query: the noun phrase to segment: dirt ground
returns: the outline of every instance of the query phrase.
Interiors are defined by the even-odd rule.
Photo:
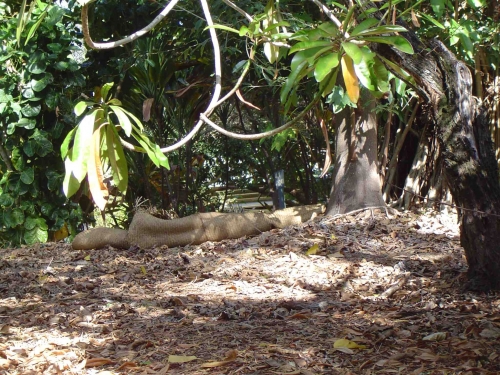
[[[0,374],[368,374],[500,374],[500,296],[496,294],[475,294],[461,290],[465,280],[466,260],[459,244],[456,218],[442,214],[372,213],[368,211],[335,219],[320,218],[301,226],[268,232],[256,237],[171,249],[163,248],[119,250],[111,248],[91,251],[73,251],[66,243],[53,243],[0,251]]]

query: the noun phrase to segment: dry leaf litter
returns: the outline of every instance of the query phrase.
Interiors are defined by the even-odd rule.
[[[119,250],[111,248],[84,252],[72,251],[68,244],[56,243],[0,251],[0,374],[375,374],[500,374],[500,298],[498,294],[476,294],[462,291],[466,269],[464,253],[459,244],[456,216],[432,213],[423,214],[405,213],[391,214],[367,212],[336,218],[319,218],[303,225],[264,233],[255,237],[171,249],[163,248]]]

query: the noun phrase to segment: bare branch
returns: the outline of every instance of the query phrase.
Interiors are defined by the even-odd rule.
[[[214,51],[214,60],[216,79],[215,89],[209,105],[202,115],[209,116],[216,107],[217,107],[221,91],[221,76],[222,72],[221,67],[221,62],[220,49],[215,29],[213,27],[213,22],[208,5],[206,0],[200,0],[201,2],[207,24],[208,24]],[[161,152],[166,153],[173,151],[181,147],[191,140],[201,128],[204,122],[200,119],[193,129],[181,140],[173,145],[161,149]]]
[[[323,4],[318,0],[309,0],[311,1],[318,6],[333,23],[339,28],[343,27],[342,26],[342,24],[339,19],[335,17],[335,16],[327,6]],[[348,34],[345,34],[346,37],[348,37]]]
[[[200,119],[219,132],[227,136],[235,139],[246,140],[255,140],[275,135],[291,127],[304,117],[309,111],[317,102],[321,96],[317,95],[294,119],[275,129],[266,132],[254,134],[242,134],[231,132],[217,125],[209,119],[203,114],[200,115]]]
[[[83,5],[81,12],[83,35],[84,33],[84,39],[86,43],[90,48],[98,50],[103,49],[109,49],[117,47],[128,43],[133,41],[137,39],[148,32],[153,28],[161,21],[163,20],[179,1],[180,0],[171,0],[170,2],[163,10],[152,22],[142,29],[134,33],[127,37],[117,41],[104,43],[95,43],[92,39],[90,35],[88,21],[88,8],[89,2]]]

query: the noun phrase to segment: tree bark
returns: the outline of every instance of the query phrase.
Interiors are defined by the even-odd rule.
[[[336,120],[338,124],[336,131],[336,145],[332,188],[326,214],[333,215],[346,213],[354,210],[371,207],[381,207],[385,206],[382,196],[377,161],[377,123],[374,109],[376,100],[364,90],[358,104],[360,108],[355,109],[353,115],[349,107],[342,111]]]
[[[454,56],[441,42],[434,40],[424,43],[419,40],[414,33],[409,32],[404,35],[411,42],[415,51],[415,55],[407,55],[394,49],[379,45],[374,48],[380,54],[396,62],[414,77],[421,95],[431,107],[432,119],[436,128],[444,159],[444,175],[456,204],[461,207],[461,243],[464,248],[469,267],[467,288],[480,291],[500,288],[500,186],[498,178],[498,169],[488,128],[487,110],[476,106],[472,92],[472,75],[468,67]]]

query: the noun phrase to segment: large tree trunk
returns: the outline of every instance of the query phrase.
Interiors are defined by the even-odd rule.
[[[500,289],[500,187],[498,177],[498,169],[488,128],[487,111],[476,107],[472,92],[472,76],[468,67],[460,61],[440,42],[434,40],[424,44],[412,32],[404,34],[414,47],[415,55],[408,55],[384,46],[377,46],[376,51],[399,64],[415,78],[420,95],[431,105],[433,118],[429,120],[434,122],[443,152],[444,164],[444,174],[455,202],[461,208],[461,243],[465,250],[469,268],[468,274],[469,280],[467,287],[474,290]]]
[[[349,108],[344,109],[335,120],[337,124],[335,159],[332,188],[326,214],[330,215],[341,214],[359,209],[371,207],[381,207],[385,206],[382,196],[377,164],[377,125],[375,111],[375,99],[370,96],[368,92],[363,91],[358,104],[359,108],[353,110]]]

